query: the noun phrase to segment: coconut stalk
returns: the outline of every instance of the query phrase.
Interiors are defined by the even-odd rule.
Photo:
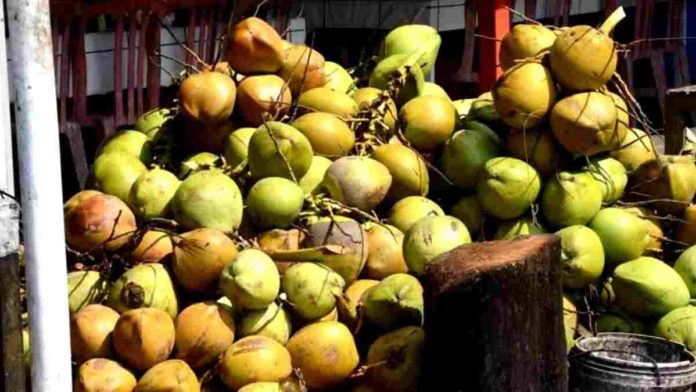
[[[509,240],[465,245],[439,257],[426,267],[424,281],[426,296],[425,326],[427,343],[424,361],[426,376],[425,384],[433,390],[444,391],[526,391],[563,392],[567,390],[566,344],[563,321],[560,250],[560,238],[550,235],[542,235]]]

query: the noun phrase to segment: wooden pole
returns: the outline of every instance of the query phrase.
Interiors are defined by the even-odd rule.
[[[440,257],[427,267],[424,280],[426,296],[426,356],[424,360],[426,375],[425,385],[431,390],[440,392],[475,391],[488,392],[507,391],[562,392],[567,390],[566,356],[562,309],[562,288],[559,238],[551,234],[510,240],[471,244],[460,247]]]
[[[0,369],[3,377],[0,386],[0,392],[23,392],[25,388],[25,371],[23,359],[20,290],[19,284],[20,280],[18,259],[19,241],[19,227],[20,211],[19,204],[8,196],[0,196],[0,348]]]

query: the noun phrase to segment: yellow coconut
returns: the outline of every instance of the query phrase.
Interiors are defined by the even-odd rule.
[[[224,267],[232,261],[238,253],[235,243],[225,234],[221,230],[204,228],[194,230],[183,234],[177,240],[173,256],[172,268],[177,280],[187,291],[195,293],[207,292],[217,289],[218,279]]]
[[[198,380],[194,372],[184,361],[174,359],[162,362],[154,366],[145,373],[139,380],[134,392],[160,392],[165,391],[188,392],[200,392],[200,388]]]
[[[112,309],[102,305],[96,304],[86,306],[72,317],[70,325],[71,339],[71,350],[73,358],[77,363],[81,363],[90,359],[100,357],[108,357],[112,356],[112,342],[111,335],[119,318],[119,314]]]
[[[506,71],[496,83],[492,91],[495,108],[504,123],[516,129],[529,129],[540,123],[551,109],[556,99],[556,90],[552,76],[548,69],[538,62],[526,62],[515,66]]]
[[[617,149],[626,135],[626,129],[622,127],[617,127],[617,109],[611,97],[598,92],[585,92],[572,95],[560,100],[553,108],[551,112],[550,121],[554,135],[559,143],[567,150],[574,154],[591,155]]]
[[[159,262],[169,255],[173,252],[173,238],[171,234],[157,230],[149,230],[144,233],[140,241],[131,254],[131,261],[135,263],[144,263]]]
[[[84,363],[79,367],[77,376],[75,382],[75,392],[101,392],[105,391],[114,392],[132,392],[136,386],[137,382],[133,374],[116,362],[105,358],[95,358]]]
[[[231,345],[225,352],[217,366],[217,372],[223,382],[230,388],[236,390],[254,382],[278,382],[290,376],[292,372],[291,356],[287,349],[273,339],[262,336],[249,336],[238,341]]]
[[[316,389],[326,389],[338,386],[347,380],[359,363],[359,356],[354,339],[349,329],[343,324],[333,321],[323,321],[308,325],[293,335],[287,345],[288,350],[292,358],[292,366],[300,369],[309,388]]]
[[[542,25],[538,24],[518,24],[513,27],[509,33],[504,36],[501,42],[499,57],[501,67],[504,71],[514,66],[519,61],[536,56],[542,52],[548,50],[553,44],[557,36],[553,31]]]
[[[184,309],[178,316],[175,323],[176,335],[176,356],[195,369],[212,364],[232,343],[235,335],[235,326],[233,316],[229,307],[210,301],[193,304]]]
[[[124,312],[117,322],[113,332],[113,343],[116,351],[132,369],[146,370],[168,358],[174,347],[175,341],[175,329],[173,321],[170,315],[163,311],[155,308],[139,308]]]

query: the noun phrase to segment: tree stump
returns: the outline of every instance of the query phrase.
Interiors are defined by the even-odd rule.
[[[475,391],[511,391],[558,392],[567,390],[566,344],[564,335],[562,305],[562,284],[560,254],[560,239],[552,235],[542,235],[509,240],[465,245],[443,255],[427,266],[424,280],[426,296],[426,321],[425,390],[442,392]]]

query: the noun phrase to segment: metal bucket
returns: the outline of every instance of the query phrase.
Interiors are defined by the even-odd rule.
[[[660,391],[681,392],[692,391],[692,387],[696,382],[696,357],[682,345],[659,338],[650,336],[620,333],[602,333],[595,337],[579,338],[569,355],[570,367],[570,392],[621,392]]]

